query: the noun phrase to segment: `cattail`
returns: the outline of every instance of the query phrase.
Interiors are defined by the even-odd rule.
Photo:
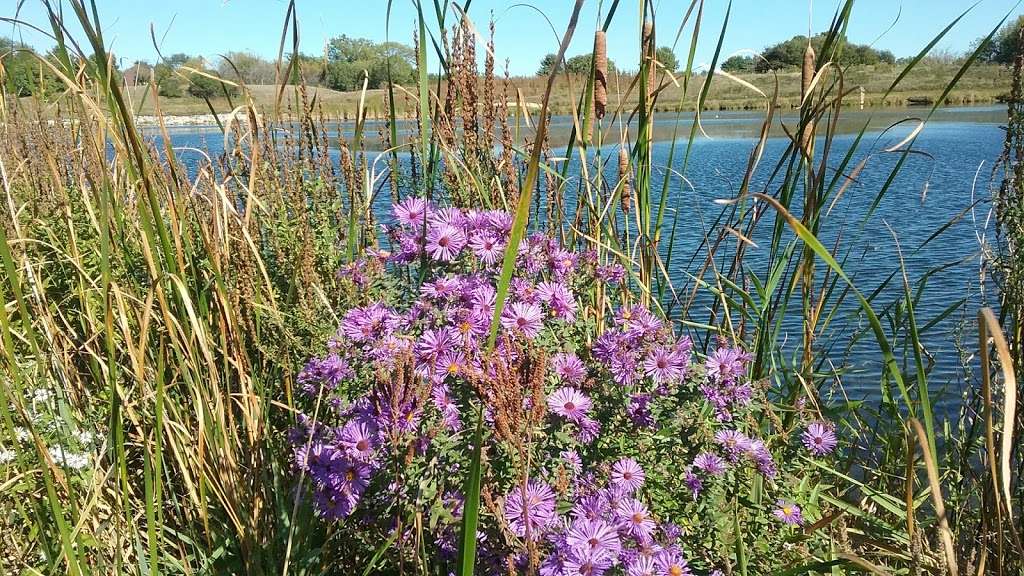
[[[803,58],[801,80],[801,100],[806,103],[814,76],[816,71],[816,56],[812,45],[808,42]],[[811,154],[811,145],[813,141],[814,122],[809,117],[801,137],[801,148],[809,158]]]
[[[620,196],[622,211],[627,214],[630,211],[631,197],[631,176],[629,166],[629,154],[624,146],[619,149],[619,178],[622,184]]]
[[[595,33],[593,54],[595,72],[594,95],[593,93],[595,118],[600,119],[604,117],[607,104],[607,77],[608,63],[606,41],[606,34],[603,30],[599,30]]]
[[[654,32],[653,23],[650,21],[646,21],[643,26],[641,49],[642,58],[647,60],[647,100],[650,102],[654,89],[656,66],[655,61]]]

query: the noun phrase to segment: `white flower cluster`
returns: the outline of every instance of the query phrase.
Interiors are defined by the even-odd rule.
[[[91,460],[89,453],[73,453],[65,450],[60,446],[51,446],[48,451],[54,462],[58,465],[75,470],[81,470],[89,466]]]
[[[6,464],[12,462],[15,458],[16,454],[13,450],[0,450],[0,465]]]

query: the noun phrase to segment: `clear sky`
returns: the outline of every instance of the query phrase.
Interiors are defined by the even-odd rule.
[[[137,59],[156,61],[157,53],[149,34],[152,24],[163,55],[182,52],[213,58],[228,51],[250,51],[269,58],[276,57],[287,0],[96,0],[108,44],[126,64]],[[555,52],[571,12],[572,0],[473,0],[468,14],[483,33],[492,14],[496,22],[496,54],[499,64],[508,59],[512,75],[532,75],[545,53]],[[897,57],[915,54],[972,3],[965,0],[860,0],[855,3],[848,38],[892,51]],[[827,28],[840,0],[735,0],[723,47],[723,57],[744,50],[759,50],[772,43],[807,32],[809,23],[817,33]],[[297,0],[301,51],[321,55],[327,38],[343,34],[384,41],[387,0]],[[1019,0],[983,0],[935,47],[963,53],[973,40],[988,33],[1005,14],[1013,10],[1014,16],[1022,12]],[[625,69],[636,68],[640,0],[621,0],[608,35],[609,57]],[[705,0],[706,6],[696,64],[709,64],[725,16],[726,0]],[[690,0],[655,0],[658,45],[671,45]],[[587,0],[569,55],[588,52],[599,17],[611,4],[610,0]],[[394,0],[389,31],[391,39],[411,44],[416,19],[412,0]],[[52,45],[46,37],[27,28],[5,23],[0,24],[0,36],[11,36],[43,50]],[[41,0],[24,0],[18,19],[48,29]],[[688,46],[691,23],[675,49],[681,61]],[[4,0],[0,15],[13,18],[16,0]],[[429,22],[433,22],[433,1],[424,0]]]

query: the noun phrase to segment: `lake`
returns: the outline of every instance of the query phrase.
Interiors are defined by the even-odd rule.
[[[870,217],[867,213],[898,159],[898,154],[881,152],[910,134],[913,123],[899,124],[883,135],[882,131],[906,118],[922,117],[928,109],[845,110],[830,156],[833,167],[840,162],[866,121],[870,125],[847,171],[871,153],[868,163],[825,220],[819,237],[829,247],[841,236],[845,269],[863,293],[870,294],[889,280],[873,304],[880,315],[903,295],[900,272],[899,251],[887,224],[896,233],[912,288],[927,275],[927,283],[915,310],[921,327],[961,300],[963,305],[922,334],[928,362],[934,362],[930,388],[949,388],[939,410],[949,410],[960,397],[964,383],[958,342],[961,338],[967,354],[976,351],[977,336],[973,323],[979,304],[996,299],[990,285],[986,288],[980,273],[982,239],[994,240],[989,216],[992,167],[1002,151],[1005,106],[940,108],[915,140],[914,149],[888,191]],[[701,244],[722,207],[714,200],[735,197],[764,114],[753,112],[709,112],[702,114],[701,125],[709,137],[698,136],[692,148],[686,174],[689,186],[676,176],[671,177],[669,201],[679,217],[670,274],[677,292],[687,292],[704,253]],[[836,365],[848,364],[849,371],[840,378],[846,393],[852,398],[878,399],[881,356],[869,333],[851,345],[851,336],[867,327],[851,294],[841,307],[821,345],[830,349]],[[656,118],[655,166],[663,166],[667,160],[674,131],[679,133],[674,169],[679,170],[693,114],[660,113]],[[205,150],[215,156],[223,150],[223,140],[218,128],[190,127],[171,130],[171,139],[186,165],[194,168],[202,156],[188,148]],[[774,193],[782,180],[767,182],[773,168],[788,144],[777,126],[770,139],[750,190]],[[790,310],[782,325],[788,336],[787,353],[798,354],[801,332],[799,310]],[[745,263],[749,270],[764,278],[765,248],[750,248]],[[558,117],[552,121],[553,145],[565,140],[572,120]],[[689,313],[692,321],[706,322],[710,297],[706,293]],[[573,206],[578,168],[570,165],[566,205]],[[760,246],[765,246],[771,219],[767,217],[751,239]],[[387,211],[387,194],[380,194],[376,210]],[[732,249],[720,250],[719,264],[725,263]],[[953,221],[941,235],[926,243],[937,230]],[[794,115],[787,113],[782,118],[791,127],[795,125]],[[334,124],[330,129],[350,132],[351,126]],[[614,158],[615,150],[610,147],[601,153]],[[825,273],[825,264],[818,262],[818,275]],[[665,172],[662,167],[657,173],[658,186]],[[373,136],[378,128],[372,125],[366,130]],[[690,264],[695,251],[700,258]]]

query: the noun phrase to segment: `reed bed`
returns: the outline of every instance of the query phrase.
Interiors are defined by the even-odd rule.
[[[540,233],[603,267],[622,267],[621,285],[596,281],[581,292],[579,314],[592,328],[577,339],[589,345],[621,322],[621,310],[642,306],[700,359],[737,347],[761,402],[743,424],[763,433],[779,456],[807,418],[831,420],[842,444],[834,459],[789,454],[783,475],[808,489],[814,520],[788,532],[765,526],[754,511],[770,507],[764,475],[747,474],[723,498],[724,508],[689,517],[691,568],[698,573],[1018,573],[1024,566],[1015,379],[1020,366],[1020,307],[978,311],[977,363],[965,362],[965,379],[972,384],[955,416],[939,415],[919,332],[941,319],[915,317],[918,295],[928,284],[896,264],[889,281],[904,297],[884,307],[845,274],[849,248],[818,240],[830,209],[875,155],[856,155],[867,123],[850,151],[837,158],[831,146],[857,81],[836,64],[854,3],[840,3],[819,53],[808,52],[801,76],[778,74],[764,84],[693,69],[698,41],[717,46],[709,69],[716,70],[729,21],[705,21],[703,0],[692,0],[678,26],[688,58],[682,71],[670,74],[654,60],[655,3],[639,0],[641,60],[633,73],[608,73],[604,34],[617,11],[634,8],[612,1],[593,23],[580,19],[580,0],[562,36],[561,58],[573,34],[594,34],[594,60],[589,77],[552,76],[530,91],[495,68],[493,43],[480,40],[487,26],[453,3],[418,4],[416,87],[388,86],[371,106],[365,93],[350,115],[352,136],[338,136],[314,91],[282,82],[265,108],[244,85],[220,124],[226,152],[190,169],[180,161],[164,124],[144,134],[134,120],[141,100],[161,112],[156,94],[126,91],[116,80],[95,5],[69,0],[66,12],[49,11],[55,56],[45,61],[66,87],[55,102],[24,102],[4,92],[0,120],[0,170],[5,216],[0,226],[2,377],[0,384],[0,510],[1,570],[13,574],[222,574],[485,573],[496,533],[518,546],[504,573],[537,573],[544,544],[508,524],[496,486],[511,481],[524,501],[543,445],[543,370],[550,358],[542,345],[511,352],[503,310],[516,290],[517,250]],[[382,254],[396,250],[379,226],[380,206],[412,199],[510,215],[504,252],[493,262],[494,302],[482,339],[487,368],[472,375],[449,480],[462,490],[451,559],[429,552],[434,524],[453,516],[395,497],[392,517],[365,531],[328,521],[315,511],[289,435],[330,410],[329,395],[305,395],[307,360],[329,353],[340,321],[379,290],[410,298],[443,267],[419,253],[406,272],[384,273]],[[675,235],[688,221],[669,187],[695,163],[700,118],[674,137],[665,163],[652,155],[654,112],[710,109],[725,90],[743,90],[765,118],[734,196],[723,199],[697,251],[682,254]],[[844,302],[856,301],[865,328],[854,336],[878,345],[880,402],[870,407],[829,401],[842,371],[823,339]],[[1021,234],[1012,208],[1019,204],[1019,133],[1010,133],[1002,223],[1012,266]],[[429,394],[410,359],[377,380],[415,405]],[[763,165],[764,144],[783,109],[800,113],[784,128],[789,148],[773,165]],[[416,448],[397,435],[387,440],[407,464],[384,468],[403,487],[416,477]],[[903,85],[948,27],[880,89],[884,103],[908,93]],[[661,512],[685,510],[682,469],[662,479]],[[939,88],[922,124],[973,70],[975,52]],[[298,14],[294,0],[286,8],[280,52],[297,51]],[[573,125],[564,147],[547,137],[550,114],[568,111]],[[877,196],[882,198],[913,149],[916,132],[884,153],[900,160]],[[792,354],[779,316],[797,309],[802,319],[798,354]],[[686,452],[687,429],[644,436]],[[424,65],[431,51],[445,73],[433,81]],[[785,525],[796,524],[791,502],[777,509]],[[69,38],[63,18],[75,18],[83,36]],[[749,264],[754,248],[769,255],[766,265]],[[412,119],[415,129],[400,138],[401,119]],[[424,487],[417,497],[449,505]],[[691,280],[682,285],[672,281],[679,269]],[[291,74],[281,57],[280,78]]]

